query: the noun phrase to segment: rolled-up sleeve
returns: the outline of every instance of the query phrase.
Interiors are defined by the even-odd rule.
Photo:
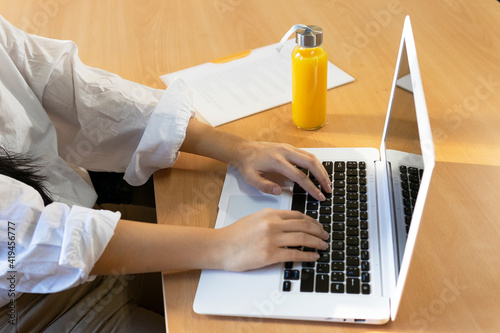
[[[74,42],[50,39],[27,34],[11,25],[0,16],[0,41],[22,76],[39,100],[54,126],[57,136],[57,148],[59,156],[65,161],[89,170],[98,171],[126,172],[126,180],[133,185],[139,185],[145,182],[154,171],[171,166],[175,160],[183,140],[189,119],[194,116],[190,89],[186,83],[179,80],[174,81],[166,90],[154,89],[122,78],[112,73],[83,64],[78,56],[78,49]]]
[[[25,184],[5,176],[0,175],[0,195],[3,199],[0,203],[0,275],[0,289],[9,289],[9,282],[5,277],[15,271],[16,281],[16,292],[49,293],[60,291],[80,284],[92,279],[90,272],[114,234],[114,230],[120,218],[119,213],[102,210],[97,210],[76,206],[70,206],[60,203],[55,203],[45,206],[38,192]]]

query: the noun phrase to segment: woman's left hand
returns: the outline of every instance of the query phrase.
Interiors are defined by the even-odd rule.
[[[278,173],[283,175],[297,183],[316,199],[322,201],[326,199],[322,192],[331,193],[331,182],[325,169],[319,160],[312,154],[287,144],[251,141],[244,141],[238,148],[237,158],[231,162],[240,172],[248,184],[253,186],[265,193],[277,195],[281,194],[281,188],[278,184],[265,177],[270,173]],[[321,185],[321,190],[312,182],[308,176],[297,167],[308,169]]]

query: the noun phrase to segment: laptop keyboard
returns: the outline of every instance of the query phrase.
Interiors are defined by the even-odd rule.
[[[323,165],[329,174],[332,181],[333,194],[324,193],[327,200],[320,202],[306,193],[298,184],[294,184],[292,203],[292,209],[302,212],[318,220],[330,235],[330,245],[328,249],[321,251],[315,249],[300,247],[302,251],[317,251],[321,257],[315,262],[285,262],[282,291],[288,292],[293,289],[303,292],[362,294],[370,294],[370,260],[368,234],[368,208],[366,168],[365,162],[351,161],[324,161]],[[307,170],[301,169],[319,188],[319,183]],[[291,288],[295,284],[300,284],[299,288]]]
[[[400,176],[404,210],[406,229],[406,233],[408,233],[415,204],[420,184],[421,179],[423,174],[423,169],[420,169],[403,165],[400,165]]]

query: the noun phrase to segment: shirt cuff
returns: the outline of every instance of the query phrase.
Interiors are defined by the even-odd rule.
[[[70,211],[66,223],[59,262],[60,266],[75,268],[79,269],[81,273],[80,280],[82,282],[88,280],[90,271],[101,256],[114,233],[114,230],[120,218],[120,213],[103,210],[98,210],[77,206],[73,206]]]
[[[181,79],[177,78],[167,88],[150,118],[140,142],[125,172],[124,178],[130,185],[137,186],[144,184],[155,171],[170,167],[174,164],[178,157],[180,148],[185,138],[187,128],[189,121],[195,114],[192,104],[192,92],[187,83]]]

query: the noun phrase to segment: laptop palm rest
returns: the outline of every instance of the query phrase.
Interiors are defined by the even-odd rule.
[[[228,209],[225,218],[223,226],[227,226],[244,217],[260,211],[265,208],[280,209],[281,205],[281,197],[274,197],[261,195],[259,196],[231,195],[229,199]]]

